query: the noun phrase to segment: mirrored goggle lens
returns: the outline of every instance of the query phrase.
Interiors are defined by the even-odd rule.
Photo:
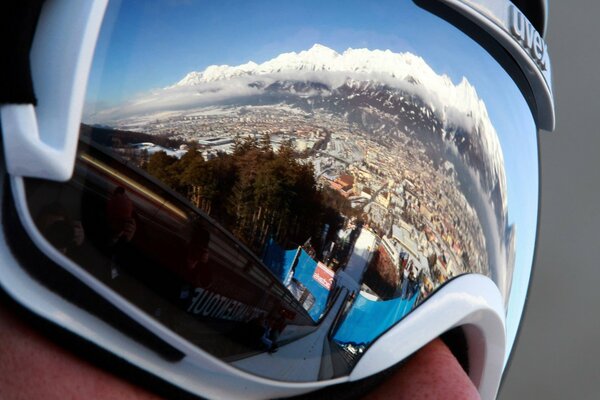
[[[27,180],[26,189],[30,213],[48,242],[100,282],[196,347],[251,373],[286,381],[310,381],[346,375],[371,343],[431,296],[445,281],[474,272],[493,278],[508,305],[512,282],[527,281],[534,248],[538,191],[536,128],[527,103],[509,76],[482,48],[454,27],[407,1],[333,4],[241,3],[232,9],[219,2],[111,2],[98,46],[81,127],[80,150],[73,178],[67,183]],[[525,287],[513,287],[513,294],[522,299]]]

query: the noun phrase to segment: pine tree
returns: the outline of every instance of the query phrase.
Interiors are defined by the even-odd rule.
[[[163,151],[159,151],[151,156],[148,161],[147,167],[147,171],[152,175],[167,185],[174,188],[178,186],[178,180],[176,176],[173,172],[173,166],[177,163],[177,158],[169,156]]]
[[[259,148],[262,152],[267,153],[272,152],[271,139],[271,135],[267,132],[263,134],[259,142]]]

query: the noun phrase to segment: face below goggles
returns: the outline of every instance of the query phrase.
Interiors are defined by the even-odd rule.
[[[553,117],[547,47],[519,10],[506,1],[488,7],[468,1],[361,3],[292,5],[276,1],[231,7],[214,3],[83,1],[76,6],[49,0],[43,9],[32,52],[32,68],[39,106],[2,106],[2,121],[11,193],[5,193],[5,202],[18,213],[18,221],[4,212],[6,262],[0,264],[0,281],[5,291],[34,312],[183,389],[208,397],[272,397],[296,394],[368,376],[396,364],[430,340],[451,329],[461,328],[469,344],[470,376],[484,397],[494,396],[521,317],[535,247],[538,207],[538,127],[552,129]],[[55,53],[66,44],[74,52]]]

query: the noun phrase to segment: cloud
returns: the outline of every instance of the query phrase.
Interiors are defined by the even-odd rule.
[[[138,95],[134,98],[116,106],[108,108],[102,108],[98,104],[96,109],[90,106],[87,114],[84,114],[84,121],[88,123],[113,124],[123,119],[171,111],[182,111],[214,105],[229,99],[238,97],[245,97],[260,94],[262,90],[248,86],[249,79],[236,79],[229,81],[224,86],[222,82],[213,82],[195,86],[184,86],[159,89]]]

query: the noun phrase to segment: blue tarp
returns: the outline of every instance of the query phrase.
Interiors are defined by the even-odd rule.
[[[318,321],[320,316],[325,310],[329,294],[329,290],[322,286],[312,278],[318,262],[314,260],[302,249],[295,269],[294,278],[303,284],[311,293],[315,298],[315,302],[309,311],[309,313],[313,320]]]
[[[397,298],[385,301],[376,301],[370,300],[359,294],[347,315],[334,336],[334,340],[339,343],[351,343],[355,345],[361,345],[370,343],[411,311],[417,298],[419,292],[417,290],[410,299]]]
[[[268,268],[278,277],[281,282],[288,284],[285,281],[293,265],[294,259],[298,250],[297,249],[285,250],[281,247],[272,239],[270,239],[264,252],[263,261]]]
[[[315,299],[315,301],[309,312],[314,321],[318,321],[320,316],[325,310],[329,293],[329,291],[314,280],[313,275],[317,265],[317,261],[313,260],[304,250],[300,250],[293,277],[308,289]],[[286,250],[279,246],[272,238],[267,245],[264,253],[263,260],[264,264],[285,284],[289,284],[285,280],[293,266],[298,249]]]

